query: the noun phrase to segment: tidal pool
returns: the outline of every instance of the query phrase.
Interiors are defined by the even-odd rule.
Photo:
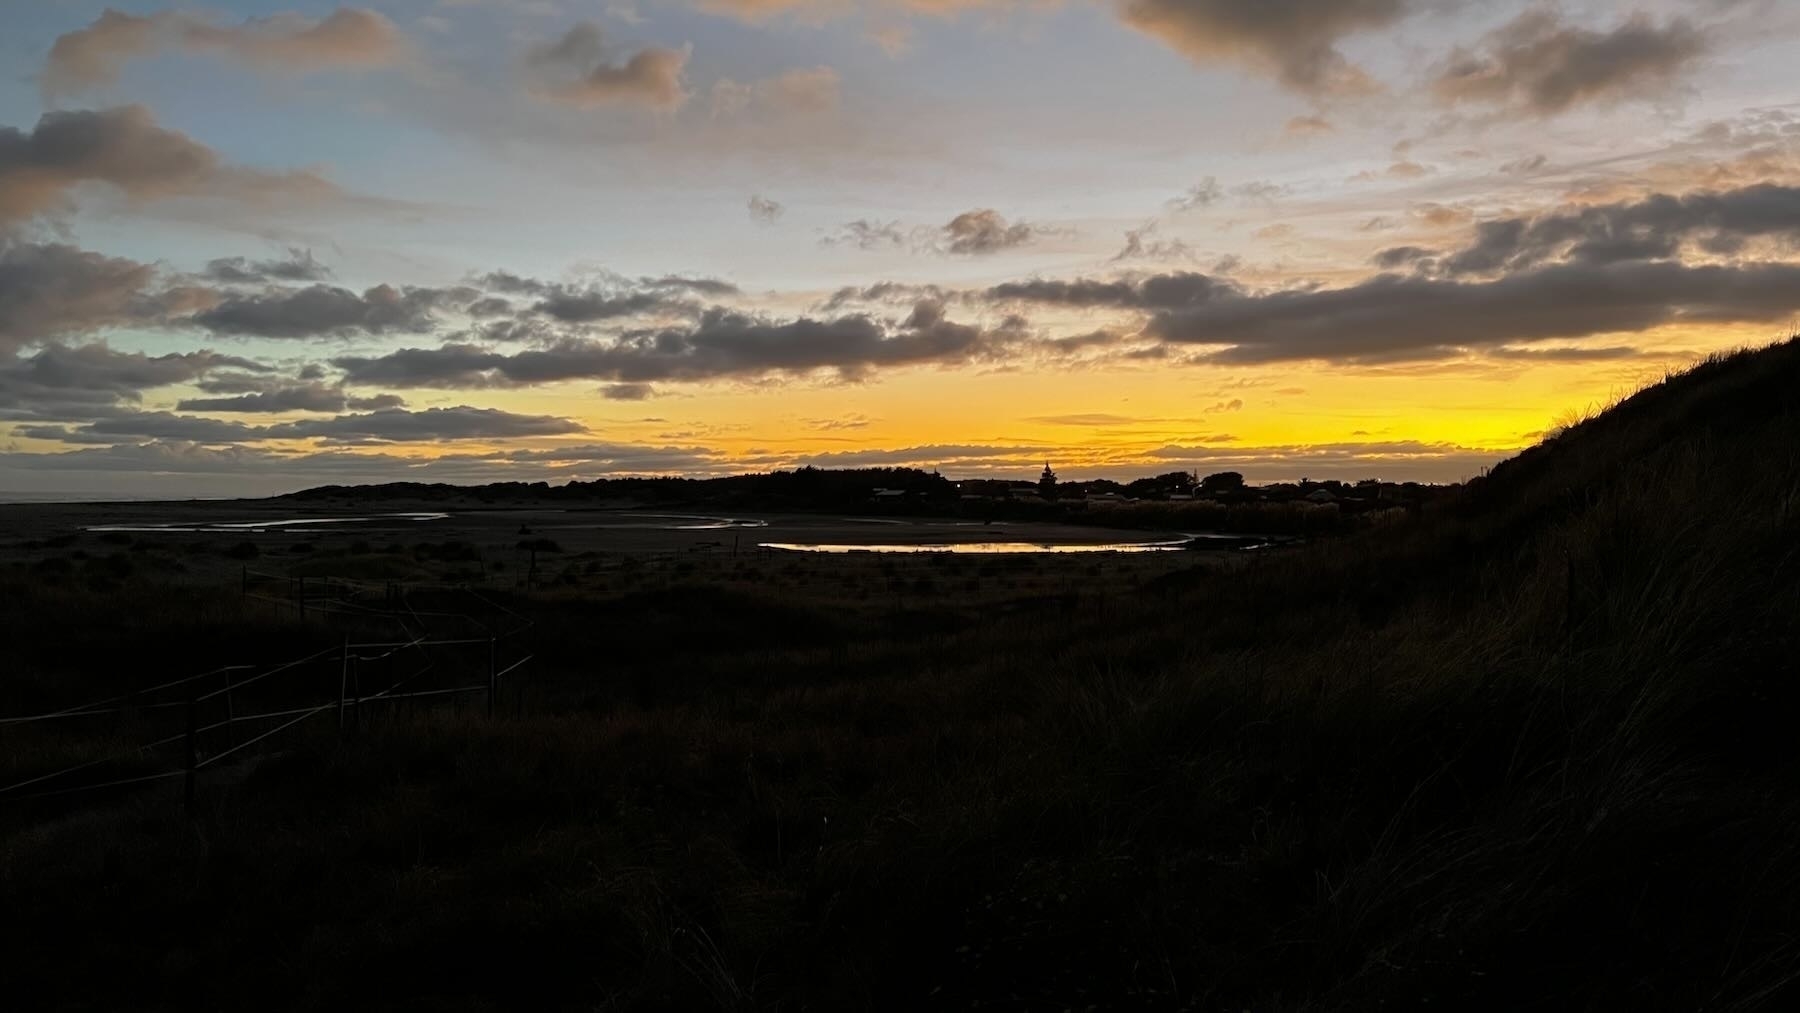
[[[305,526],[341,524],[387,520],[423,522],[447,519],[451,514],[439,512],[411,512],[332,517],[286,518],[252,521],[187,524],[141,524],[89,526],[82,530],[92,532],[154,533],[158,532],[189,533],[265,532],[271,530],[285,530]]]
[[[761,547],[781,551],[839,554],[860,553],[919,554],[938,553],[961,554],[1027,554],[1132,553],[1182,551],[1188,546],[1185,541],[1146,543],[1062,544],[1019,542],[998,542],[931,544],[836,544],[814,543],[762,543]]]

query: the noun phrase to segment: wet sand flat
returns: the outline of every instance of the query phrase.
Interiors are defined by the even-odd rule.
[[[511,547],[523,538],[550,539],[566,552],[649,553],[757,549],[761,545],[856,547],[865,546],[945,546],[1003,544],[1021,547],[1167,544],[1180,538],[1178,534],[1028,522],[984,523],[950,519],[845,517],[826,515],[728,513],[658,508],[485,507],[438,503],[384,503],[376,507],[349,503],[242,500],[58,504],[0,504],[0,540],[25,541],[117,531],[145,540],[228,542],[247,539],[271,550],[303,540],[361,539],[373,542],[464,541],[485,547]]]

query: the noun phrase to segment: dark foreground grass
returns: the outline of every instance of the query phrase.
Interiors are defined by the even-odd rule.
[[[0,843],[0,941],[9,988],[42,1006],[227,1008],[970,1009],[1790,1008],[1800,959],[1800,764],[1797,760],[1800,508],[1799,344],[1704,365],[1530,452],[1413,522],[1233,569],[1156,576],[1133,593],[1059,594],[1020,608],[959,614],[951,591],[899,611],[841,609],[736,585],[589,602],[565,593],[529,601],[549,663],[525,717],[492,721],[451,711],[392,718],[348,742],[322,733],[261,764],[239,784],[211,786],[194,819],[155,797],[10,828]],[[697,636],[675,621],[684,601],[713,618]]]

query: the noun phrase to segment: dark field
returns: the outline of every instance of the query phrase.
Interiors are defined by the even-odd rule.
[[[729,1009],[1783,1009],[1800,977],[1800,771],[1792,746],[1800,623],[1800,344],[1705,364],[1553,439],[1406,521],[1272,553],[1004,557],[763,555],[750,541],[839,539],[727,530],[620,534],[581,527],[583,515],[509,512],[314,534],[68,534],[134,507],[30,508],[4,515],[4,714],[45,712],[224,663],[303,656],[389,620],[280,603],[287,575],[353,578],[419,612],[456,610],[475,586],[484,607],[532,621],[515,642],[534,656],[522,694],[490,717],[478,703],[378,708],[342,734],[328,717],[201,781],[192,813],[169,784],[100,798],[0,802],[0,946],[10,987],[37,1008]],[[0,726],[6,784],[117,747],[129,730]],[[238,504],[182,507],[240,520]],[[278,575],[249,595],[245,568]]]

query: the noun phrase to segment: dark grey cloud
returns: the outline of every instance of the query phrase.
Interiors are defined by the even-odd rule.
[[[645,291],[615,294],[599,290],[565,290],[554,291],[535,305],[534,309],[564,323],[589,323],[673,308],[679,303],[659,293]]]
[[[1774,239],[1790,246],[1800,242],[1800,187],[1761,184],[1727,191],[1698,191],[1679,196],[1655,195],[1635,201],[1558,210],[1533,217],[1511,217],[1481,222],[1472,243],[1444,258],[1443,269],[1452,275],[1473,275],[1516,270],[1558,260],[1597,264],[1676,257],[1691,243],[1710,255],[1737,255],[1753,240]]]
[[[643,383],[621,383],[604,386],[601,390],[602,397],[608,400],[631,401],[647,400],[655,396],[656,392],[652,385]]]
[[[986,290],[987,298],[997,301],[1032,302],[1081,308],[1114,308],[1168,310],[1197,305],[1238,293],[1238,287],[1230,281],[1192,272],[1172,272],[1135,280],[1128,279],[1110,280],[1078,279],[1065,281],[1040,279],[999,284]]]
[[[471,388],[532,385],[585,378],[628,384],[833,371],[846,378],[857,378],[878,367],[959,363],[996,354],[1001,347],[1021,339],[1024,322],[1011,319],[992,331],[947,320],[942,303],[921,301],[903,323],[890,326],[862,314],[826,319],[775,320],[721,308],[709,309],[692,325],[629,332],[613,340],[566,338],[543,347],[506,354],[473,344],[450,343],[434,349],[408,348],[377,357],[345,356],[333,360],[352,384],[408,388]]]
[[[404,407],[404,399],[392,394],[357,396],[347,393],[343,388],[314,381],[310,382],[281,382],[265,385],[260,389],[229,396],[181,400],[177,405],[177,410],[229,413],[273,413],[299,411],[337,413],[347,411],[369,411]]]
[[[741,289],[735,284],[717,278],[690,277],[674,275],[665,275],[658,277],[646,277],[638,279],[638,284],[646,288],[657,290],[682,290],[713,298],[723,298],[741,294]]]
[[[96,110],[46,112],[29,133],[13,127],[0,127],[0,227],[66,208],[70,189],[81,183],[107,183],[135,201],[177,196],[226,197],[244,201],[338,194],[337,188],[312,172],[276,173],[226,166],[214,151],[181,133],[158,126],[152,113],[141,105]]]
[[[45,94],[52,97],[116,83],[123,65],[132,59],[170,50],[224,54],[260,70],[298,71],[380,66],[397,60],[404,48],[398,29],[388,19],[373,11],[344,7],[317,21],[292,14],[248,20],[239,25],[221,25],[187,12],[167,11],[140,17],[107,8],[91,25],[56,38],[40,82]]]
[[[503,271],[492,271],[473,280],[475,284],[487,290],[512,295],[542,296],[554,287],[549,283]]]
[[[566,324],[581,324],[651,313],[690,315],[697,309],[680,297],[683,293],[718,298],[740,295],[737,285],[714,278],[667,275],[632,279],[605,273],[599,281],[584,283],[548,282],[497,270],[472,280],[479,288],[509,296],[533,298],[530,310]],[[496,296],[472,300],[465,311],[474,316],[502,315],[512,308],[509,301]]]
[[[1482,104],[1517,114],[1550,116],[1583,104],[1644,99],[1664,94],[1698,68],[1711,49],[1707,34],[1684,18],[1659,25],[1640,13],[1606,32],[1567,24],[1556,9],[1538,6],[1490,34],[1474,49],[1457,49],[1438,71],[1432,86],[1441,100],[1455,104]]]
[[[103,417],[79,426],[40,426],[20,427],[19,434],[30,438],[73,443],[116,443],[130,440],[161,439],[210,444],[231,443],[262,438],[262,428],[235,421],[223,421],[197,416],[178,415],[167,412],[127,412],[115,416]]]
[[[253,376],[266,372],[266,367],[242,358],[205,350],[154,356],[139,352],[119,352],[102,343],[75,346],[47,344],[29,357],[0,358],[0,419],[37,419],[90,418],[116,411],[121,404],[137,404],[146,390],[195,381],[221,370],[235,370],[239,376]]]
[[[820,305],[824,312],[837,312],[854,305],[876,305],[901,303],[912,304],[925,299],[944,303],[954,297],[939,286],[889,282],[879,282],[865,286],[847,286],[839,288]]]
[[[471,303],[465,308],[465,312],[474,317],[490,317],[511,315],[514,311],[514,306],[512,302],[502,297],[492,296],[479,299]]]
[[[145,439],[214,444],[316,439],[331,444],[354,444],[497,439],[578,434],[586,429],[571,420],[551,416],[523,415],[490,408],[461,406],[410,411],[394,408],[331,417],[265,425],[164,412],[124,412],[76,426],[21,426],[21,436],[72,443],[112,443]]]
[[[266,427],[269,438],[320,438],[335,442],[408,442],[477,439],[498,439],[583,433],[586,428],[571,420],[552,416],[518,414],[497,409],[459,406],[420,410],[388,409],[324,419],[308,419]]]
[[[155,268],[132,260],[104,256],[65,244],[21,242],[0,236],[0,356],[27,344],[124,324],[153,322],[182,301],[179,294],[156,290]]]
[[[359,294],[341,287],[317,284],[297,289],[271,289],[257,294],[231,294],[187,321],[216,334],[273,338],[304,338],[427,331],[434,323],[434,311],[454,303],[459,294],[453,290],[377,285]]]
[[[1375,254],[1371,261],[1379,268],[1390,271],[1430,262],[1438,255],[1438,251],[1416,246],[1402,246],[1383,249]]]
[[[1337,47],[1342,40],[1356,33],[1391,26],[1418,9],[1432,5],[1425,0],[1126,0],[1120,14],[1127,24],[1154,37],[1200,64],[1230,63],[1268,75],[1290,90],[1317,97],[1370,91],[1374,86],[1366,73],[1349,61]]]
[[[676,108],[689,97],[681,80],[689,52],[657,47],[644,48],[621,61],[614,60],[602,31],[595,23],[583,21],[575,25],[556,41],[533,47],[527,52],[526,63],[533,76],[532,93],[542,98],[571,105],[635,104],[661,108]]]
[[[252,260],[243,256],[216,259],[209,261],[203,274],[206,279],[223,284],[263,284],[273,282],[319,282],[328,280],[332,274],[329,268],[315,259],[310,249],[289,248],[283,258]]]
[[[1800,310],[1800,264],[1688,265],[1670,262],[1629,261],[1609,264],[1561,263],[1480,282],[1386,274],[1350,287],[1231,295],[1151,316],[1144,335],[1174,343],[1215,346],[1208,358],[1222,362],[1263,362],[1312,359],[1346,362],[1443,357],[1466,349],[1644,331],[1671,324],[1778,323]]]

